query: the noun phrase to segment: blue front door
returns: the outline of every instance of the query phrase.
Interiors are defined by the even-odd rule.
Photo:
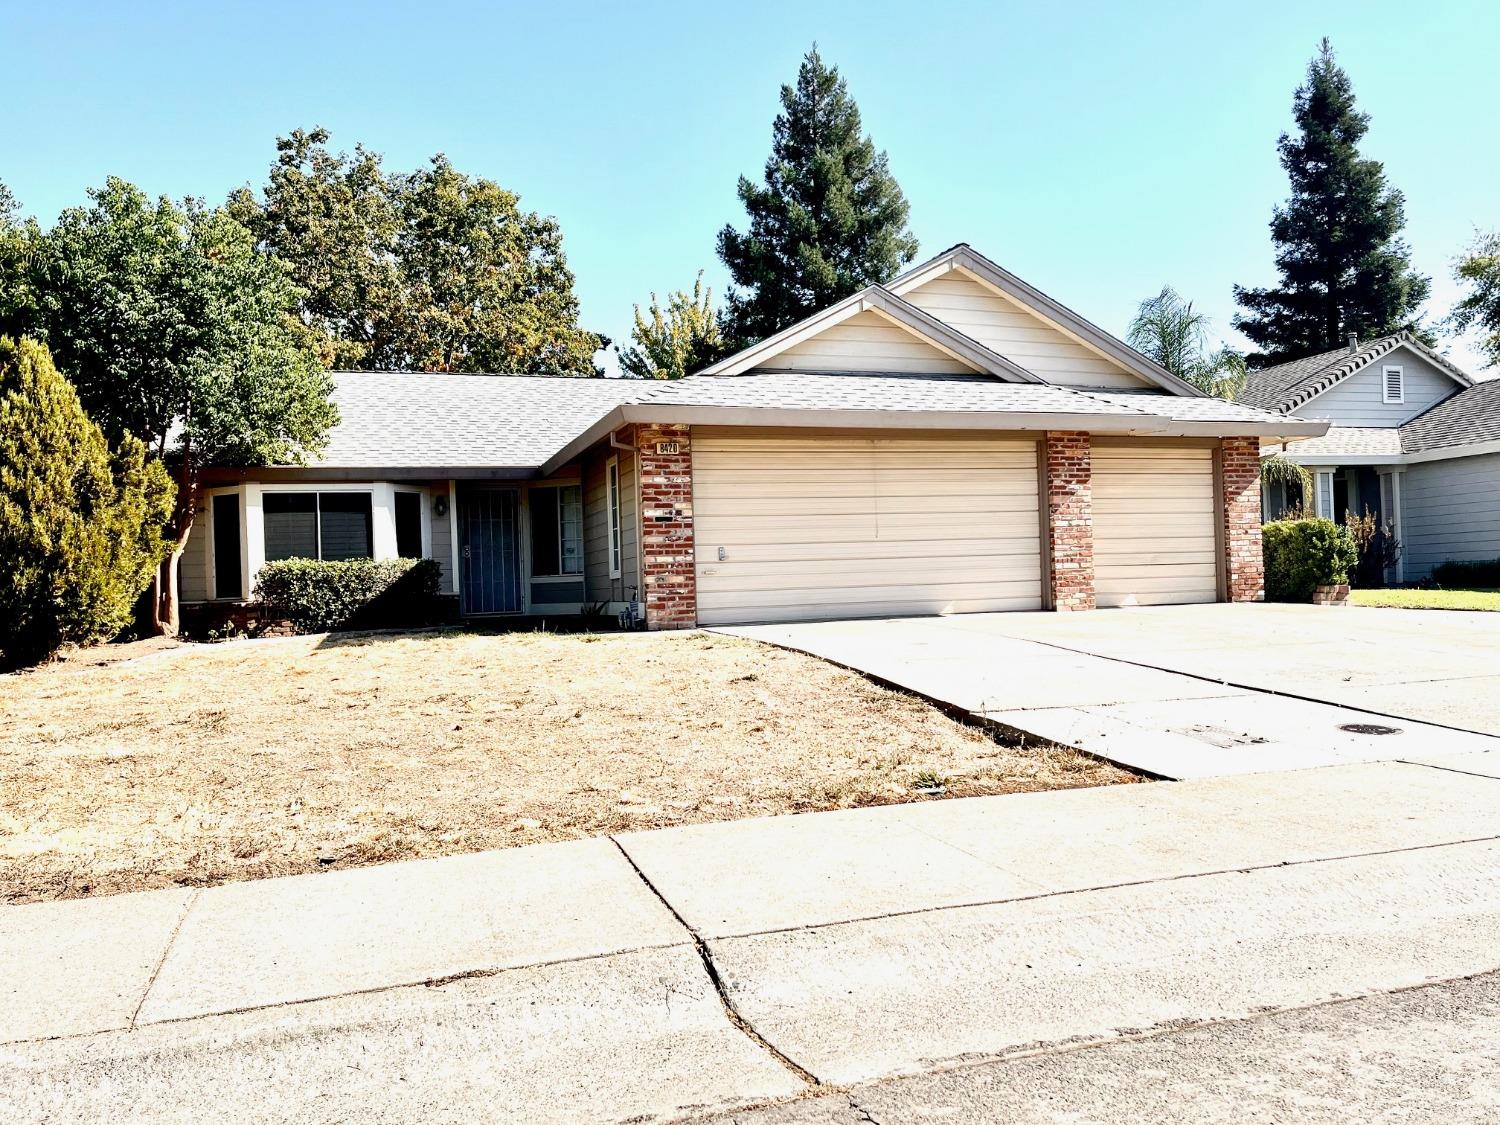
[[[463,492],[461,502],[460,542],[463,612],[467,614],[519,613],[522,609],[520,570],[519,495],[516,489],[477,489]]]

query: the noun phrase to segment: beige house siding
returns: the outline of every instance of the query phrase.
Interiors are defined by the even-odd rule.
[[[866,310],[824,330],[813,337],[780,352],[761,365],[766,369],[790,371],[867,371],[945,373],[972,373],[973,368],[939,350],[875,311]]]
[[[906,300],[1047,381],[1064,385],[1136,388],[1154,386],[1072,338],[1027,309],[967,276],[951,273],[926,283],[904,295]]]
[[[1094,443],[1092,454],[1092,492],[1096,605],[1102,607],[1215,601],[1219,593],[1218,511],[1212,450],[1208,447]]]
[[[191,602],[206,600],[209,596],[208,578],[209,570],[209,500],[204,493],[199,498],[192,528],[179,561],[178,580],[180,601]]]
[[[624,602],[639,596],[637,494],[634,456],[626,451],[613,449],[605,445],[595,449],[583,460],[584,536],[586,597],[589,602]],[[618,578],[611,578],[606,467],[612,455],[619,457],[619,476],[621,535],[621,572]]]
[[[1419,354],[1403,346],[1372,362],[1329,390],[1296,408],[1294,412],[1298,417],[1326,420],[1337,426],[1364,427],[1392,427],[1400,425],[1462,389],[1460,385]],[[1383,371],[1386,366],[1401,366],[1404,372],[1404,403],[1383,402]]]
[[[1035,440],[986,436],[876,437],[850,432],[747,431],[706,428],[693,430],[692,455],[698,619],[702,624],[1038,608],[1042,605],[1038,457]]]

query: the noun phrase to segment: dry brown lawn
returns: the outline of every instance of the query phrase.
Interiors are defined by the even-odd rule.
[[[0,679],[0,899],[20,902],[286,874],[702,821],[919,799],[916,789],[941,778],[949,795],[1004,793],[1132,781],[1134,776],[1070,751],[1005,746],[926,703],[819,660],[751,642],[709,634],[487,635],[452,632],[249,641],[151,650],[124,662],[71,661]]]

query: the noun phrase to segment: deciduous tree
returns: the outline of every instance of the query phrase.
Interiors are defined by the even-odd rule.
[[[668,294],[666,308],[662,307],[655,293],[651,294],[649,316],[644,315],[639,305],[634,308],[633,346],[620,351],[621,367],[628,376],[649,379],[677,379],[709,365],[724,354],[724,344],[717,313],[713,307],[711,290],[704,289],[700,270],[690,294],[680,289]]]
[[[1465,289],[1465,294],[1455,307],[1451,315],[1452,324],[1460,331],[1477,330],[1480,334],[1480,345],[1490,365],[1500,365],[1500,231],[1478,232],[1455,265],[1455,277]]]

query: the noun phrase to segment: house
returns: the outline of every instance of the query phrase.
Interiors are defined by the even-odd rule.
[[[1261,444],[1324,435],[1328,424],[1211,399],[963,244],[880,286],[873,286],[703,371],[677,382],[349,372],[336,376],[340,421],[322,458],[307,467],[210,471],[180,574],[184,600],[209,609],[245,602],[265,559],[431,556],[465,616],[572,613],[601,602],[614,611],[639,600],[651,628],[761,621],[1258,599],[1262,596],[1259,466]]]
[[[1297,486],[1267,486],[1262,504],[1268,519],[1299,508],[1336,521],[1368,511],[1390,528],[1401,550],[1386,578],[1394,582],[1418,580],[1444,561],[1500,558],[1500,382],[1479,382],[1409,334],[1401,333],[1362,343],[1352,337],[1347,347],[1254,372],[1238,401],[1288,417],[1329,421],[1327,434],[1286,448],[1268,444],[1266,453],[1282,452],[1311,471],[1315,484],[1312,497],[1304,497]]]

